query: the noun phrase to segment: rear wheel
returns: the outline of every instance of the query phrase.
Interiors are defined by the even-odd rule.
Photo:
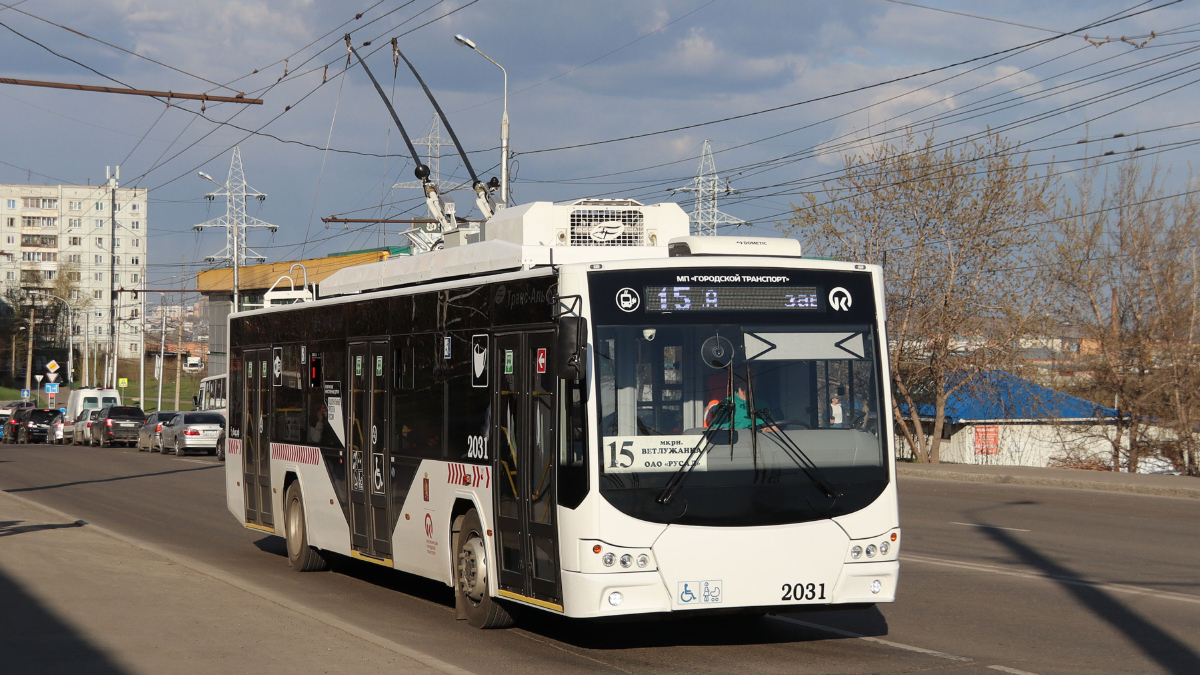
[[[305,515],[301,489],[298,481],[291,483],[285,494],[285,532],[289,561],[292,568],[299,572],[326,570],[327,562],[318,550],[309,545],[307,537]]]
[[[513,619],[506,609],[490,594],[490,580],[488,576],[487,543],[477,511],[472,509],[465,515],[459,535],[459,545],[456,553],[455,586],[456,600],[464,611],[469,624],[476,628],[504,628],[513,625]]]
[[[175,456],[183,456],[185,452],[178,439],[175,440],[173,451]]]

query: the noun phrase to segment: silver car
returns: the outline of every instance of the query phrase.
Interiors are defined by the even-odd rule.
[[[166,423],[173,417],[178,414],[178,411],[158,411],[150,415],[139,431],[137,446],[139,451],[155,451],[164,452],[161,448],[161,433]]]
[[[172,452],[179,457],[190,451],[201,450],[211,455],[215,455],[218,440],[225,425],[225,417],[219,414],[210,412],[190,412],[186,413],[178,413],[163,425],[159,444],[160,452]]]

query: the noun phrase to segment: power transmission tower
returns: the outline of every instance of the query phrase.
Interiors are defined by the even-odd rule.
[[[452,139],[440,137],[440,121],[438,116],[434,115],[428,136],[412,140],[413,146],[426,146],[426,165],[430,170],[430,180],[440,193],[446,193],[454,189],[462,187],[462,185],[447,186],[443,188],[440,178],[440,168],[441,146],[454,146]],[[424,194],[424,184],[420,181],[408,181],[392,185],[393,189],[420,189]],[[432,218],[435,214],[429,214]]]
[[[218,227],[227,229],[227,244],[219,253],[205,257],[205,262],[219,262],[232,261],[236,258],[238,266],[246,266],[247,261],[265,262],[266,258],[246,246],[246,231],[250,228],[268,228],[273,234],[279,227],[246,214],[246,198],[256,198],[260,203],[268,196],[248,186],[245,179],[239,146],[234,146],[230,169],[226,183],[222,184],[215,181],[224,190],[205,194],[206,199],[211,201],[218,197],[226,197],[226,214],[194,226],[195,230],[200,231],[207,227]]]
[[[266,258],[246,246],[246,231],[250,228],[268,228],[273,234],[279,227],[246,215],[246,201],[249,196],[264,201],[267,195],[248,186],[245,179],[239,147],[234,146],[230,168],[226,184],[221,184],[202,172],[200,176],[220,186],[224,190],[206,194],[206,198],[211,201],[220,196],[226,197],[227,210],[225,215],[194,226],[194,230],[201,231],[206,227],[218,227],[227,229],[227,244],[219,253],[205,257],[205,262],[221,262],[228,261],[233,269],[233,295],[234,311],[238,311],[239,299],[238,268],[246,266],[247,260],[259,263],[265,262]]]
[[[696,195],[693,209],[690,219],[693,224],[693,234],[700,236],[713,236],[717,234],[717,226],[743,224],[747,222],[729,215],[718,210],[718,194],[722,192],[727,195],[736,194],[740,191],[729,188],[728,180],[723,190],[716,170],[711,148],[710,142],[707,138],[703,144],[699,167],[695,178],[690,185],[672,189],[672,192],[690,192]]]

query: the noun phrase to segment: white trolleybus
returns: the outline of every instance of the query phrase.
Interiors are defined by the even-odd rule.
[[[675,204],[644,205],[628,200],[585,200],[566,204],[541,202],[500,210],[476,231],[450,231],[441,249],[338,271],[321,284],[315,301],[233,314],[230,321],[228,508],[245,527],[283,535],[295,570],[319,569],[330,552],[435,579],[455,588],[459,617],[480,628],[507,625],[514,604],[574,617],[729,611],[756,613],[893,601],[897,584],[899,536],[880,267],[803,258],[795,240],[688,236],[688,216]]]

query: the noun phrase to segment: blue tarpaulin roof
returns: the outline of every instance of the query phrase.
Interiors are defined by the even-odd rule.
[[[971,381],[950,394],[946,406],[946,418],[953,422],[1071,420],[1106,418],[1113,419],[1117,414],[1116,410],[1039,385],[1031,381],[1003,371],[994,371],[973,376]],[[921,418],[933,418],[936,413],[935,405],[925,404],[919,408]]]

